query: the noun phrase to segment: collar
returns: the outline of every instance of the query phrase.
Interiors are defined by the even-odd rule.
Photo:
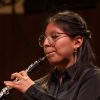
[[[65,68],[63,72],[58,71],[56,67],[54,69],[51,75],[52,80],[53,79],[57,79],[57,80],[61,77],[63,76],[67,78],[67,79],[72,78],[74,77],[77,67],[76,65],[73,65],[67,68]]]
[[[56,67],[54,69],[52,73],[51,74],[51,78],[55,80],[56,79],[57,80],[62,76],[63,76],[68,79],[71,78],[71,79],[75,77],[75,75],[77,72],[81,74],[83,73],[81,72],[85,71],[83,70],[89,67],[91,67],[90,64],[80,64],[82,65],[78,64],[75,64],[67,68],[64,68],[66,69],[62,72],[58,71]]]

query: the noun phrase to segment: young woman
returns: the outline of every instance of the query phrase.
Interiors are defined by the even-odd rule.
[[[50,64],[52,64],[53,68],[49,74],[47,75],[38,80],[34,81],[31,80],[25,71],[20,71],[22,72],[12,74],[11,78],[16,78],[20,81],[17,82],[7,81],[4,82],[5,84],[6,85],[16,89],[23,93],[23,100],[100,100],[100,69],[93,65],[93,61],[94,57],[93,52],[90,45],[91,37],[90,31],[88,29],[86,23],[80,15],[76,13],[69,11],[64,11],[56,14],[50,17],[47,21],[44,32],[39,38],[39,42],[40,46],[44,48],[44,51]]]

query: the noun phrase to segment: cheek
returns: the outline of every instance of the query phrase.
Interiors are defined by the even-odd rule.
[[[55,44],[55,47],[59,56],[68,57],[72,55],[73,54],[73,50],[74,46],[72,41],[68,39],[63,40],[61,42],[61,40]]]

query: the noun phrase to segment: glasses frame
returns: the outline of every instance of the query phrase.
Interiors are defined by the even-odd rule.
[[[67,37],[69,36],[65,33],[58,33],[56,34],[60,34],[55,40],[51,37],[49,35],[49,37],[44,35],[40,35],[38,40],[39,42],[39,46],[41,47],[45,47],[43,45],[45,41],[47,39],[48,40],[50,44],[54,44],[55,42],[61,38],[66,37]],[[43,40],[41,39],[43,38],[44,39],[43,42],[43,43],[39,41]],[[62,34],[62,35],[61,36],[61,34]]]

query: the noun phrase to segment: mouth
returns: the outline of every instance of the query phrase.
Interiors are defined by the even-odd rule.
[[[47,56],[52,54],[56,52],[53,52],[55,51],[46,53]]]

